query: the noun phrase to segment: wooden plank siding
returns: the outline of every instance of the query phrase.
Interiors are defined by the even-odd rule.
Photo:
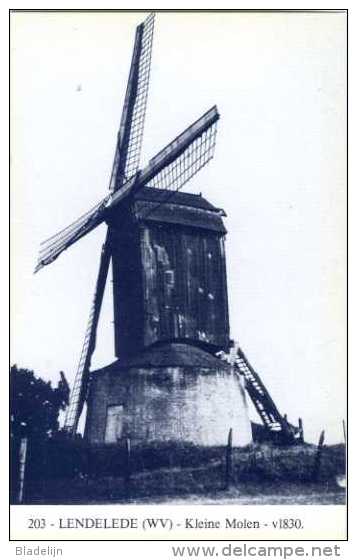
[[[146,191],[144,201],[139,192],[127,208],[123,208],[111,220],[112,235],[114,310],[116,355],[123,358],[158,342],[178,340],[187,341],[215,349],[226,348],[229,342],[229,326],[224,243],[225,230],[220,212],[202,198],[185,193],[184,201],[171,195],[170,200],[157,208],[157,202],[150,201]]]

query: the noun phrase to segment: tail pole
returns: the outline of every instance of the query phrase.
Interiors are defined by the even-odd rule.
[[[301,439],[300,430],[289,423],[280,413],[259,375],[252,367],[241,348],[236,343],[227,357],[237,374],[244,377],[246,389],[265,427],[272,436],[287,442],[294,442]]]

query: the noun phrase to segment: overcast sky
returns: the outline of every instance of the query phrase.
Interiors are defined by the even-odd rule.
[[[231,333],[262,377],[282,413],[286,412],[293,423],[302,416],[307,439],[314,442],[324,427],[328,443],[341,441],[346,389],[345,322],[346,249],[345,244],[346,159],[345,80],[345,13],[206,13],[174,14],[158,13],[156,20],[151,78],[142,159],[143,164],[214,103],[220,112],[215,159],[184,187],[187,192],[199,192],[227,212],[227,259]],[[16,13],[12,19],[12,361],[56,382],[61,369],[72,383],[78,361],[95,284],[100,250],[105,234],[104,224],[34,276],[33,272],[40,242],[70,223],[107,193],[114,150],[131,58],[135,28],[147,15],[143,13]],[[93,369],[114,361],[111,286],[109,281],[103,306]]]

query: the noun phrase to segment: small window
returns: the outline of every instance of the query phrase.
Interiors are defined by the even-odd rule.
[[[124,407],[121,405],[113,405],[107,407],[106,427],[105,434],[105,443],[117,443],[117,441],[121,439],[123,431],[123,417]]]
[[[173,287],[174,285],[174,271],[172,270],[166,270],[165,273],[165,281],[166,283],[169,287]]]

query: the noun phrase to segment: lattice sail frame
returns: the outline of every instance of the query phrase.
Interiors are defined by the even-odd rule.
[[[143,24],[139,25],[136,32],[135,43],[128,83],[119,131],[110,181],[109,190],[112,192],[120,188],[124,182],[135,175],[139,167],[145,120],[150,77],[155,14],[150,14]]]
[[[147,186],[157,188],[176,191],[181,189],[193,176],[213,158],[215,149],[217,129],[217,121],[210,128],[202,133],[202,135],[195,139],[186,150],[171,163],[155,176],[152,180],[148,182]]]
[[[146,186],[170,191],[159,203],[147,211],[144,217],[147,218],[151,215],[163,204],[168,201],[201,169],[214,157],[217,129],[217,121],[199,137],[175,160],[154,177]]]
[[[103,245],[100,260],[98,275],[93,299],[88,320],[87,327],[73,386],[70,396],[70,401],[66,413],[64,428],[67,432],[72,432],[73,436],[77,429],[78,422],[82,411],[84,401],[87,396],[91,360],[96,344],[96,334],[105,287],[111,258],[109,240],[109,233],[108,231],[105,242]]]
[[[154,27],[154,14],[151,14],[147,19],[144,24],[142,36],[142,49],[138,69],[137,89],[131,122],[130,133],[127,149],[125,166],[123,172],[123,176],[125,180],[129,179],[137,173],[139,167],[143,137],[145,119],[149,86],[151,67],[151,62]]]
[[[41,243],[38,259],[34,272],[38,272],[42,267],[54,261],[67,247],[71,245],[81,237],[87,234],[103,221],[105,207],[108,197],[97,204],[91,209],[71,224],[56,234],[47,239]]]

